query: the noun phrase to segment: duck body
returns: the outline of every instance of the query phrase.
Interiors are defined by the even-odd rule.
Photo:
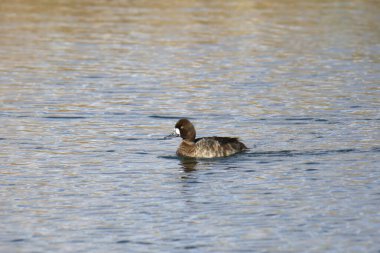
[[[228,137],[211,137],[195,138],[196,134],[195,129],[193,125],[188,119],[182,119],[177,122],[173,134],[177,136],[181,136],[183,140],[180,145],[176,152],[178,156],[186,157],[201,158],[209,158],[224,157],[228,156],[247,150],[247,148],[238,138]]]
[[[219,137],[213,136],[215,137],[209,137],[199,138],[192,142],[183,140],[177,150],[177,155],[185,157],[204,158],[209,158],[224,157],[232,155],[243,151],[247,149],[245,145],[236,138],[228,137]]]

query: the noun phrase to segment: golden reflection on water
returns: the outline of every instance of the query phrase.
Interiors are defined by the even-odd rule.
[[[370,105],[378,103],[379,86],[375,84],[380,56],[376,50],[380,36],[378,9],[378,1],[186,1],[20,1],[0,2],[0,52],[2,56],[0,71],[2,75],[0,89],[2,106],[1,111],[10,112],[19,110],[20,100],[35,115],[44,111],[56,113],[101,109],[108,106],[139,105],[148,107],[147,114],[173,113],[169,109],[180,104],[185,112],[191,109],[196,114],[223,113],[224,101],[228,100],[231,105],[228,109],[232,115],[244,115],[255,118],[268,116],[303,115],[322,117],[332,111],[341,110],[346,114],[353,114],[371,118],[376,118],[376,111],[364,109],[347,110],[348,103]],[[131,87],[130,95],[114,95],[108,101],[101,92],[118,87]],[[71,101],[74,96],[80,96],[79,101]],[[104,78],[100,85],[96,78]]]
[[[200,44],[216,45],[227,39],[240,39],[250,35],[253,51],[261,51],[263,47],[275,48],[279,51],[273,53],[280,58],[285,57],[293,51],[302,52],[312,51],[328,42],[331,46],[349,38],[351,46],[360,45],[363,40],[375,43],[379,40],[378,16],[376,11],[380,5],[375,1],[357,1],[353,2],[329,1],[211,1],[52,1],[24,1],[2,1],[0,8],[2,14],[0,18],[2,35],[0,41],[3,50],[7,48],[14,49],[4,56],[11,62],[29,60],[31,64],[22,64],[23,67],[32,67],[34,61],[39,61],[44,52],[48,54],[48,59],[60,60],[58,51],[62,50],[67,53],[75,53],[78,49],[69,43],[95,44],[101,50],[103,45],[107,45],[106,49],[121,53],[128,53],[129,50],[122,50],[122,45],[141,44],[148,46],[161,46],[184,47]],[[368,54],[364,48],[358,47],[354,55]],[[337,38],[329,35],[336,30],[342,33],[342,37]],[[240,57],[244,57],[256,53],[244,51]],[[90,59],[95,56],[86,55],[85,59]],[[108,46],[115,43],[115,49]],[[353,31],[358,36],[351,36]],[[360,29],[350,29],[353,27],[360,27]]]

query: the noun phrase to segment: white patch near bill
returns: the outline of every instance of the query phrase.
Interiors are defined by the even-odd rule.
[[[180,135],[180,130],[177,128],[175,128],[175,133],[179,135]]]

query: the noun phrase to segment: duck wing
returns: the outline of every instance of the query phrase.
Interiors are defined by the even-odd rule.
[[[200,156],[207,157],[217,157],[226,156],[246,150],[248,148],[241,142],[240,142],[238,138],[228,137],[219,137],[213,136],[215,137],[209,137],[199,138],[195,140],[196,149]]]

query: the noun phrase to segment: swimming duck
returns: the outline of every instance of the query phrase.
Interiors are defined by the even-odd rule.
[[[176,124],[173,132],[170,136],[174,137],[178,137],[180,136],[183,140],[180,145],[176,152],[178,156],[198,158],[212,158],[229,156],[243,151],[248,148],[237,138],[229,137],[210,137],[196,138],[196,132],[193,124],[189,120],[184,118],[179,120]]]

